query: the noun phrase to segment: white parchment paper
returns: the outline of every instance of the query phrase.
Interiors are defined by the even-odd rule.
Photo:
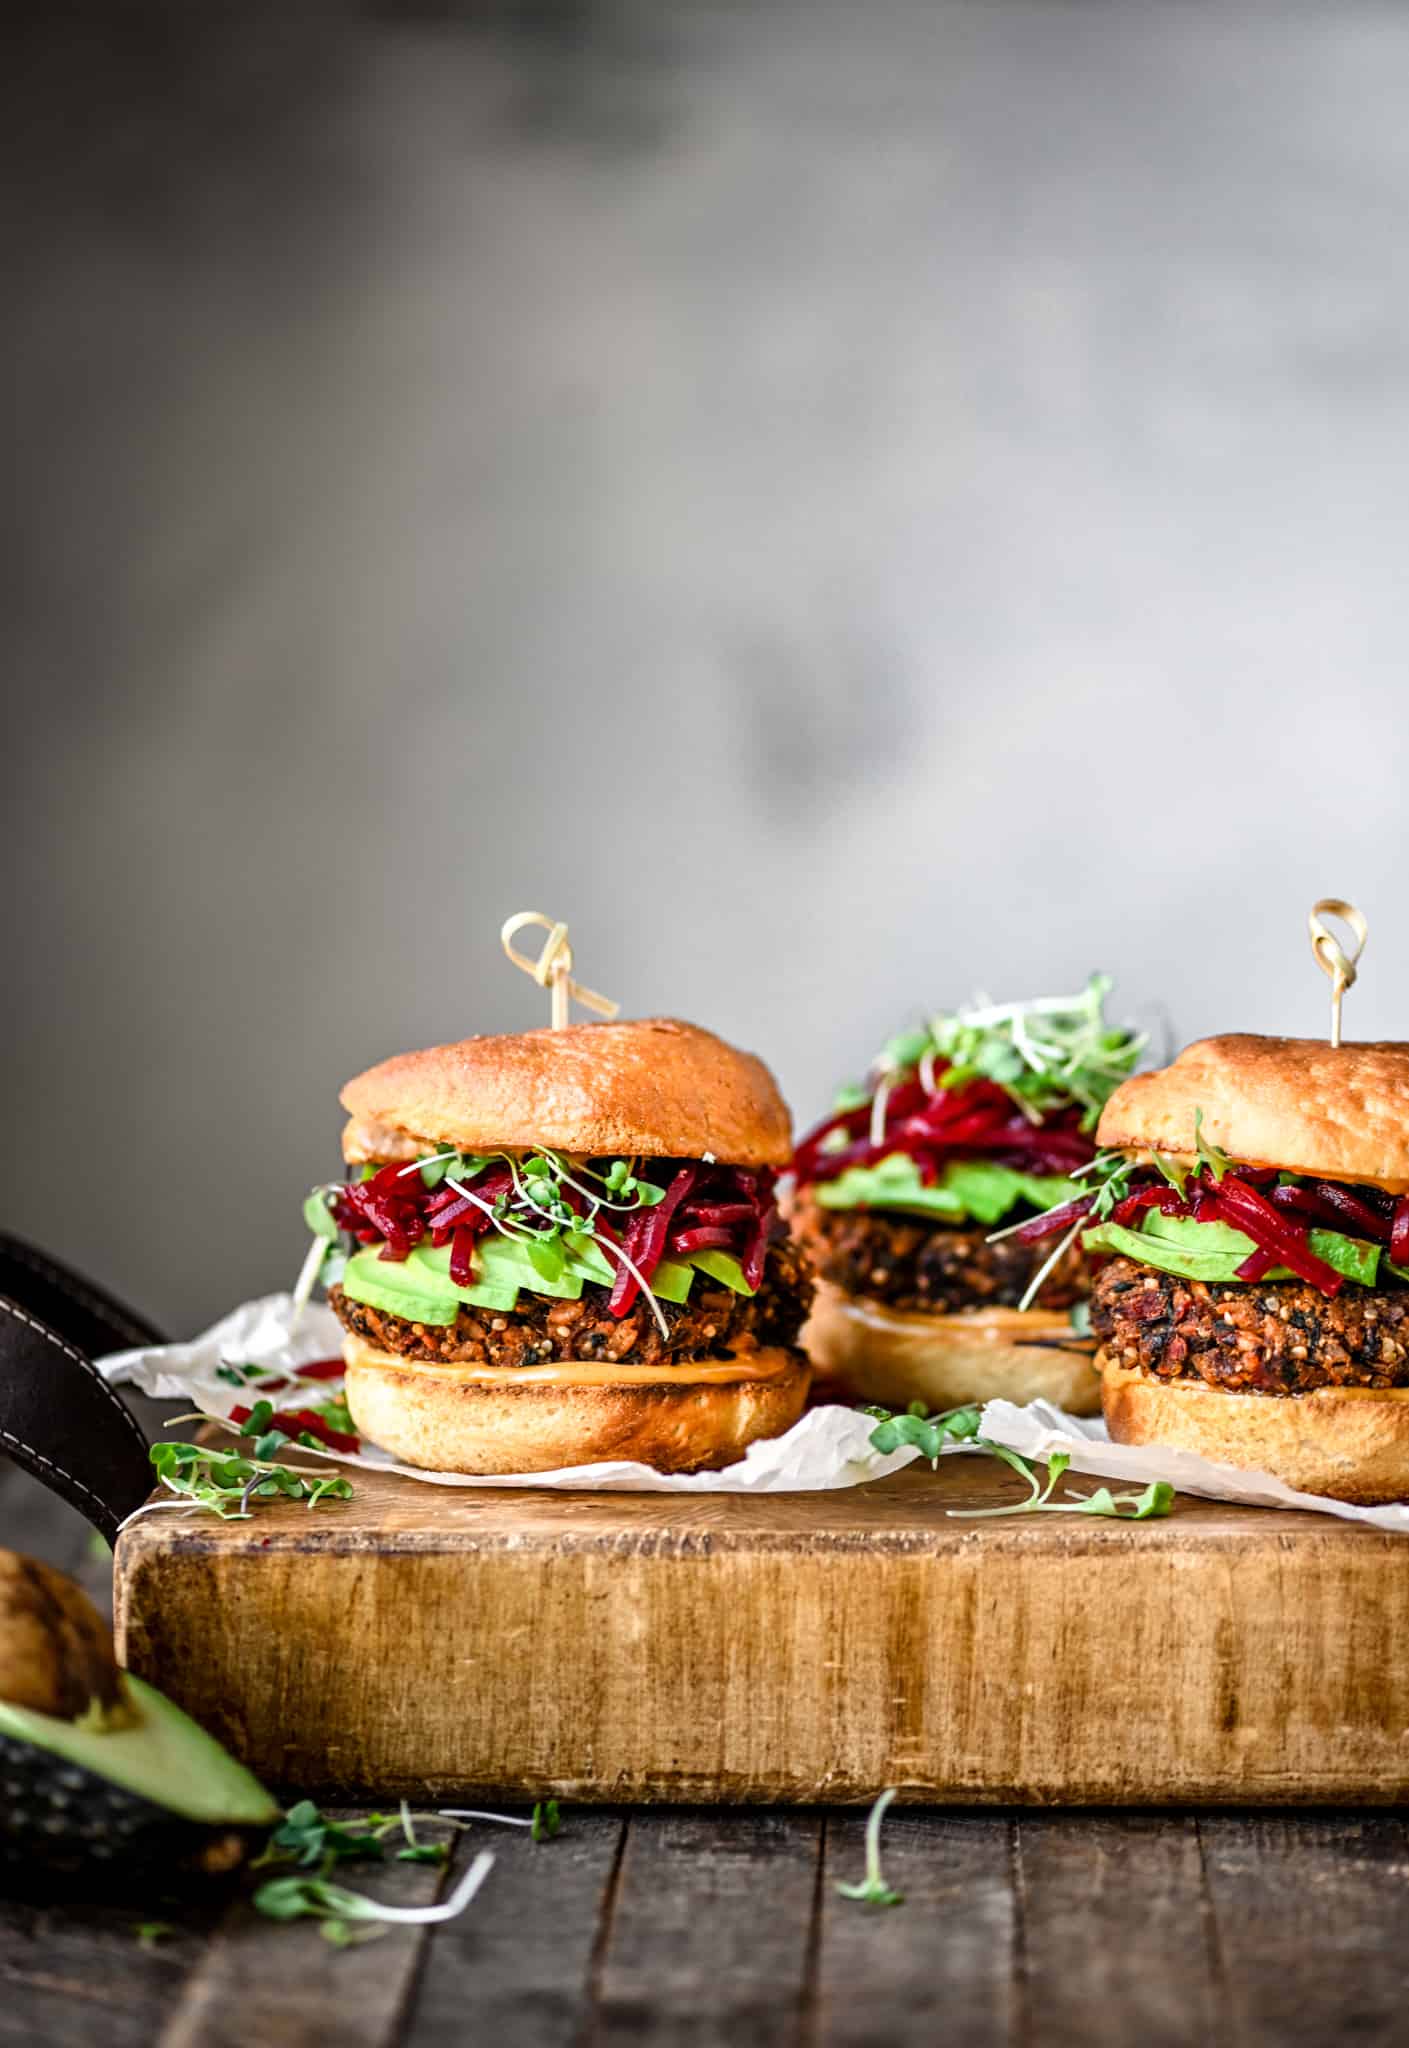
[[[793,1492],[845,1488],[880,1478],[912,1462],[917,1453],[908,1446],[884,1455],[870,1447],[874,1419],[839,1405],[811,1408],[786,1435],[753,1443],[740,1463],[720,1471],[671,1475],[632,1461],[598,1463],[541,1473],[489,1477],[431,1472],[399,1464],[370,1445],[359,1454],[335,1454],[339,1463],[398,1472],[427,1484],[482,1487],[522,1487],[637,1492]],[[224,1415],[261,1397],[259,1388],[234,1386],[219,1377],[219,1367],[257,1365],[269,1372],[290,1373],[300,1366],[340,1355],[342,1331],[330,1309],[310,1304],[295,1326],[289,1294],[275,1294],[242,1305],[190,1343],[113,1353],[96,1362],[109,1382],[134,1384],[153,1397],[187,1400],[207,1413]],[[338,1389],[339,1381],[319,1381],[269,1395],[276,1406],[313,1405]]]
[[[731,1493],[795,1492],[849,1487],[880,1478],[912,1462],[918,1453],[908,1446],[883,1455],[870,1447],[874,1419],[844,1406],[812,1407],[786,1435],[754,1443],[740,1462],[722,1471],[672,1476],[626,1460],[548,1472],[488,1477],[430,1472],[398,1464],[372,1446],[357,1454],[331,1454],[339,1463],[398,1472],[427,1484],[482,1487],[523,1487],[634,1492]],[[1409,1505],[1368,1508],[1296,1492],[1271,1475],[1217,1464],[1185,1451],[1113,1444],[1099,1420],[1073,1417],[1044,1400],[1022,1406],[999,1400],[983,1409],[982,1435],[1039,1462],[1065,1451],[1073,1471],[1118,1480],[1136,1488],[1163,1479],[1180,1492],[1256,1506],[1307,1509],[1409,1534]],[[340,1356],[342,1330],[327,1306],[311,1303],[295,1321],[291,1295],[282,1292],[243,1304],[190,1343],[112,1353],[96,1362],[109,1382],[134,1384],[153,1397],[186,1400],[205,1412],[220,1415],[260,1397],[258,1388],[235,1386],[219,1377],[219,1367],[257,1365],[269,1373],[292,1374],[297,1367]],[[340,1381],[314,1381],[269,1396],[277,1406],[314,1405],[339,1389]]]
[[[1039,1462],[1058,1452],[1068,1453],[1073,1471],[1113,1478],[1137,1488],[1162,1479],[1181,1492],[1253,1506],[1310,1510],[1409,1534],[1409,1505],[1364,1507],[1295,1491],[1270,1474],[1216,1463],[1184,1450],[1112,1443],[1101,1420],[1073,1417],[1043,1399],[1022,1406],[1004,1401],[989,1402],[982,1412],[982,1435]]]

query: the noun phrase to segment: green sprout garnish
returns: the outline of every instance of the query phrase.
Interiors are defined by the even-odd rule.
[[[888,1907],[903,1903],[903,1895],[887,1886],[884,1880],[880,1857],[880,1831],[884,1814],[896,1796],[895,1788],[890,1788],[882,1792],[875,1802],[868,1817],[865,1834],[865,1875],[861,1881],[854,1883],[837,1882],[835,1889],[842,1896],[865,1904]]]
[[[268,1880],[254,1894],[253,1903],[257,1911],[274,1920],[283,1921],[311,1918],[319,1922],[323,1937],[337,1947],[347,1947],[374,1937],[393,1925],[424,1925],[453,1919],[468,1906],[494,1864],[491,1852],[480,1852],[447,1900],[439,1904],[416,1907],[400,1907],[384,1904],[319,1877],[286,1876]]]
[[[1202,1135],[1203,1112],[1201,1108],[1196,1108],[1194,1116],[1194,1127],[1196,1152],[1202,1166],[1208,1169],[1216,1181],[1221,1181],[1229,1169],[1232,1162],[1223,1150],[1206,1139]]]
[[[874,1065],[879,1075],[892,1077],[917,1068],[925,1078],[936,1060],[948,1063],[944,1074],[931,1084],[955,1089],[981,1077],[998,1084],[1032,1120],[1073,1104],[1082,1110],[1081,1129],[1091,1131],[1113,1089],[1132,1073],[1147,1042],[1147,1034],[1107,1024],[1103,1003],[1113,984],[1108,976],[1094,974],[1081,994],[1000,1005],[982,999],[959,1010],[931,1015],[925,1027],[892,1037]],[[838,1095],[837,1110],[862,1108],[874,1091],[850,1088]]]
[[[903,1414],[892,1414],[882,1408],[869,1408],[862,1411],[880,1418],[868,1441],[877,1452],[888,1453],[904,1446],[912,1446],[933,1463],[937,1463],[947,1444],[976,1443],[979,1437],[980,1411],[979,1406],[966,1406],[931,1416],[926,1414],[923,1403],[915,1403]]]
[[[534,1806],[530,1823],[531,1838],[536,1844],[551,1839],[560,1832],[559,1806],[556,1799],[550,1799],[545,1802],[538,1802]]]
[[[1015,1505],[975,1510],[947,1510],[951,1517],[965,1519],[989,1518],[1034,1512],[1081,1514],[1123,1520],[1143,1520],[1169,1515],[1175,1495],[1173,1487],[1164,1481],[1153,1482],[1142,1490],[1116,1492],[1102,1486],[1088,1495],[1070,1494],[1064,1502],[1052,1498],[1071,1461],[1069,1453],[1054,1452],[1049,1460],[1046,1487],[1039,1481],[1033,1463],[1008,1447],[980,1435],[981,1410],[975,1405],[926,1416],[921,1403],[913,1403],[904,1414],[894,1413],[872,1406],[860,1411],[878,1419],[868,1441],[875,1451],[886,1453],[911,1445],[935,1465],[947,1447],[959,1447],[994,1457],[1018,1474],[1029,1487],[1028,1497]]]
[[[149,1504],[136,1510],[129,1520],[163,1506],[183,1505],[210,1511],[222,1519],[248,1519],[254,1501],[297,1500],[312,1509],[327,1501],[347,1500],[353,1496],[353,1484],[342,1473],[301,1471],[280,1462],[276,1454],[290,1442],[285,1432],[272,1427],[272,1404],[263,1399],[254,1405],[246,1422],[237,1426],[224,1417],[200,1413],[175,1418],[172,1426],[194,1421],[210,1424],[239,1439],[254,1438],[254,1456],[226,1452],[215,1446],[176,1441],[155,1443],[148,1453],[158,1482],[179,1498],[178,1503]],[[310,1433],[302,1435],[299,1447],[316,1455],[329,1455]]]
[[[161,1942],[176,1935],[179,1930],[174,1924],[156,1920],[136,1924],[134,1931],[137,1944],[142,1950],[149,1952],[154,1951]]]

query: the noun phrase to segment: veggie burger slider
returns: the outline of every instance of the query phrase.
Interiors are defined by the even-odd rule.
[[[1069,1235],[1053,1251],[1047,1217],[1073,1197],[1068,1175],[1093,1161],[1092,1131],[1109,1093],[1136,1065],[1144,1040],[1104,1022],[1105,979],[1095,976],[1082,995],[945,1013],[887,1045],[865,1087],[842,1091],[835,1114],[803,1140],[795,1157],[794,1227],[812,1257],[821,1283],[804,1341],[818,1370],[852,1397],[899,1407],[919,1398],[933,1411],[998,1396],[1021,1401],[1044,1395],[1076,1413],[1095,1413],[1100,1396],[1087,1345],[1073,1328],[1073,1310],[1084,1308],[1091,1278],[1085,1256]]]
[[[1102,1340],[1103,1413],[1115,1440],[1186,1448],[1218,1461],[1268,1471],[1301,1491],[1366,1504],[1409,1498],[1409,1043],[1328,1044],[1317,1041],[1233,1034],[1193,1044],[1166,1069],[1127,1080],[1100,1117],[1098,1140],[1109,1147],[1083,1239],[1087,1253],[1113,1254],[1095,1282],[1091,1324]]]
[[[386,1060],[345,1087],[344,1156],[356,1171],[345,1184],[314,1191],[307,1213],[316,1230],[345,1237],[350,1254],[328,1297],[345,1330],[346,1401],[360,1433],[404,1461],[430,1469],[485,1474],[546,1470],[606,1459],[638,1460],[670,1472],[728,1465],[755,1439],[784,1432],[802,1412],[810,1371],[795,1342],[811,1296],[802,1260],[778,1224],[773,1182],[791,1154],[790,1117],[764,1064],[688,1023],[655,1019],[480,1037]]]

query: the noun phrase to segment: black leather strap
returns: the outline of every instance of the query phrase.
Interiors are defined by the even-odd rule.
[[[77,1508],[111,1541],[121,1521],[146,1499],[152,1484],[147,1441],[133,1414],[92,1365],[89,1354],[163,1341],[157,1329],[73,1271],[19,1239],[0,1234],[0,1449]]]

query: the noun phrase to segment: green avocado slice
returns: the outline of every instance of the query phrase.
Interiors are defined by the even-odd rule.
[[[104,1729],[85,1719],[70,1721],[0,1702],[0,1735],[64,1766],[72,1765],[174,1817],[208,1826],[251,1827],[273,1825],[282,1809],[252,1774],[174,1703],[129,1672],[120,1683],[135,1718],[131,1726]],[[33,1759],[29,1775],[36,1780],[44,1775],[44,1766]]]
[[[593,1238],[574,1232],[561,1239],[567,1257],[562,1273],[550,1280],[533,1266],[523,1242],[500,1235],[486,1236],[475,1245],[476,1282],[460,1287],[449,1276],[450,1249],[422,1243],[403,1261],[384,1261],[376,1247],[364,1247],[348,1260],[341,1283],[346,1296],[404,1320],[436,1326],[452,1325],[461,1303],[502,1312],[514,1310],[521,1290],[556,1299],[580,1300],[585,1283],[609,1287],[615,1282],[617,1268]],[[680,1305],[689,1299],[697,1269],[741,1295],[752,1295],[737,1258],[719,1250],[705,1250],[679,1258],[661,1258],[651,1278],[651,1290],[659,1299]]]
[[[870,1166],[851,1167],[834,1179],[817,1184],[812,1193],[819,1206],[830,1209],[872,1208],[933,1217],[952,1222],[969,1221],[992,1225],[1023,1201],[1041,1212],[1071,1198],[1071,1184],[1061,1177],[1033,1176],[987,1159],[949,1161],[935,1183],[926,1183],[909,1154],[893,1153]]]
[[[720,1249],[706,1249],[689,1254],[690,1263],[700,1271],[719,1282],[734,1292],[750,1298],[757,1292],[745,1279],[740,1261],[732,1255]]]
[[[1256,1248],[1250,1237],[1223,1222],[1200,1222],[1191,1218],[1167,1217],[1152,1208],[1137,1231],[1107,1221],[1083,1233],[1082,1242],[1086,1250],[1119,1254],[1172,1274],[1209,1283],[1232,1283],[1238,1280],[1237,1268]],[[1363,1286],[1375,1286],[1381,1253],[1380,1246],[1332,1231],[1314,1228],[1308,1231],[1309,1250],[1343,1276]],[[1282,1279],[1293,1277],[1286,1267],[1273,1267],[1265,1278]]]

